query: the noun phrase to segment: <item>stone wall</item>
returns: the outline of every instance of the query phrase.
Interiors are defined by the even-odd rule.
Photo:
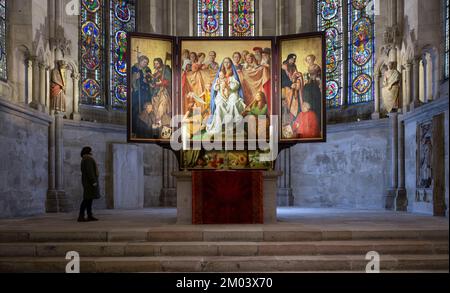
[[[389,184],[390,149],[388,121],[383,119],[376,121],[368,121],[328,126],[327,143],[297,145],[291,149],[291,173],[294,202],[294,206],[309,207],[359,208],[368,209],[382,209],[384,205],[384,196]]]
[[[103,197],[99,200],[95,200],[94,208],[104,208],[108,207],[108,200],[111,200],[113,195],[111,190],[112,182],[111,169],[112,171],[112,143],[126,143],[126,127],[109,124],[94,123],[81,121],[77,122],[69,120],[65,120],[64,133],[64,184],[66,193],[72,203],[72,208],[77,209],[82,199],[82,193],[80,163],[80,152],[83,146],[91,146],[93,149],[93,153],[99,165],[100,179],[100,185]],[[159,206],[159,196],[161,191],[162,181],[162,167],[161,163],[162,153],[162,149],[155,145],[140,145],[144,153],[144,207]]]
[[[48,128],[51,121],[50,117],[33,109],[21,107],[6,101],[0,98],[0,148],[2,151],[2,158],[0,161],[0,218],[29,216],[33,215],[37,215],[45,213],[45,202],[48,183]]]

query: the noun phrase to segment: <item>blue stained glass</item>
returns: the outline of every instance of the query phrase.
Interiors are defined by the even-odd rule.
[[[349,83],[349,97],[348,104],[354,104],[372,101],[374,96],[373,78],[374,64],[374,18],[373,13],[367,13],[374,9],[368,5],[373,5],[373,1],[369,0],[348,0],[348,25],[349,29],[348,33],[349,39],[348,51]]]
[[[135,30],[135,0],[111,0],[110,3],[110,91],[112,106],[116,108],[125,108],[127,99],[127,68],[128,66],[126,61],[127,55],[127,33]]]
[[[104,7],[102,0],[81,0],[80,28],[80,68],[81,80],[80,103],[83,104],[97,106],[105,106],[104,89],[104,75],[105,73],[104,58]]]
[[[198,36],[211,37],[224,36],[223,11],[223,0],[197,0],[197,32]]]
[[[316,10],[318,27],[320,31],[325,31],[326,35],[326,48],[327,52],[326,57],[326,70],[327,78],[326,89],[327,107],[337,107],[342,105],[343,64],[343,43],[342,0],[322,0],[316,2],[317,5]]]

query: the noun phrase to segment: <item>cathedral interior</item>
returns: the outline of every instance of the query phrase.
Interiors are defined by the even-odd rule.
[[[81,272],[216,272],[365,271],[367,252],[376,250],[381,256],[381,271],[417,271],[448,272],[449,136],[449,0],[242,0],[0,0],[0,148],[6,152],[0,163],[0,272],[65,272],[67,251],[78,251],[82,258]],[[127,73],[137,61],[127,65],[129,55],[140,54],[125,38],[129,34],[206,40],[223,37],[228,40],[270,38],[324,32],[324,103],[326,139],[312,143],[298,143],[281,148],[274,165],[262,172],[261,222],[253,224],[211,224],[195,221],[193,197],[194,172],[186,169],[176,152],[161,143],[139,143],[130,134],[130,106]],[[100,220],[90,223],[76,222],[83,195],[80,152],[86,145],[93,149],[102,197],[93,201],[94,214]],[[219,188],[234,192],[234,188],[222,179]],[[148,66],[154,72],[158,71],[157,60],[152,57]],[[220,204],[215,203],[207,213],[219,213]],[[281,91],[275,91],[271,101],[281,100]],[[180,86],[175,85],[171,98],[175,101]],[[305,56],[298,56],[297,64],[303,66]],[[178,72],[175,61],[171,66],[175,76]],[[273,70],[269,80],[279,80]],[[271,53],[263,47],[260,53]]]

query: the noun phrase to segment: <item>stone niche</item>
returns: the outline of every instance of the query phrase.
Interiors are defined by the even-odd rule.
[[[431,213],[436,216],[444,216],[446,211],[445,198],[445,189],[444,185],[445,179],[444,174],[445,170],[444,159],[444,119],[443,114],[435,116],[431,119],[422,122],[417,125],[416,140],[417,145],[416,154],[416,178],[415,209],[420,212]]]

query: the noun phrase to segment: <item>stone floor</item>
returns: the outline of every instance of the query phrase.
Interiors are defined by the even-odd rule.
[[[240,227],[251,228],[288,226],[306,229],[322,229],[327,228],[332,229],[369,230],[424,229],[437,230],[449,230],[449,219],[424,215],[401,213],[386,211],[338,209],[286,208],[278,208],[278,223],[274,225],[211,225],[189,226],[190,229],[210,227],[239,229]],[[17,230],[35,230],[43,231],[62,230],[66,231],[75,230],[93,230],[124,229],[131,228],[135,229],[157,227],[161,228],[170,226],[171,229],[184,226],[176,225],[176,209],[168,208],[153,208],[138,210],[103,210],[95,211],[95,215],[99,218],[99,222],[80,223],[76,222],[77,214],[48,214],[34,217],[11,219],[0,219],[0,231]]]
[[[65,256],[68,251],[77,251],[82,257],[81,264],[82,272],[296,272],[351,271],[364,272],[367,264],[366,255],[369,251],[376,251],[381,257],[381,272],[448,272],[448,237],[449,219],[384,211],[327,209],[279,208],[278,213],[278,223],[270,225],[176,225],[176,209],[154,209],[138,210],[107,210],[95,211],[100,222],[78,223],[76,214],[52,214],[20,219],[0,219],[0,272],[64,272],[67,262]]]

